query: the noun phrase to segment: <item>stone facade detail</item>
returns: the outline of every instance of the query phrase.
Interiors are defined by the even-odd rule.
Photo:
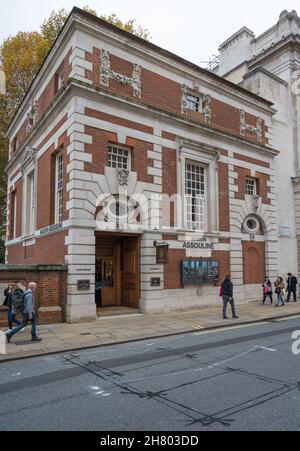
[[[109,83],[110,79],[112,79],[123,85],[127,86],[131,86],[133,89],[133,95],[136,97],[141,98],[141,67],[135,63],[133,66],[133,70],[132,77],[125,76],[116,72],[111,69],[110,60],[110,55],[108,51],[103,50],[102,53],[101,72],[100,77],[100,81],[102,86],[109,87]]]
[[[119,169],[118,172],[118,178],[119,186],[123,188],[128,186],[128,183],[130,171],[125,169]]]
[[[203,111],[206,123],[211,124],[212,115],[212,111],[211,106],[212,99],[210,95],[206,95],[204,98],[203,107]]]
[[[24,103],[9,132],[10,146],[17,149],[12,152],[8,168],[8,184],[9,232],[7,236],[7,263],[37,265],[47,262],[66,265],[65,281],[64,316],[69,323],[95,320],[97,316],[96,296],[105,288],[101,283],[103,256],[118,258],[115,274],[119,274],[115,292],[106,305],[135,306],[145,313],[162,313],[219,304],[217,284],[229,273],[233,275],[238,303],[257,299],[261,294],[261,281],[267,272],[270,277],[278,274],[276,181],[273,164],[280,152],[267,146],[264,133],[267,129],[271,138],[273,110],[268,102],[200,69],[191,78],[191,67],[182,63],[179,76],[178,60],[166,52],[164,58],[150,45],[138,41],[110,26],[109,34],[102,22],[90,32],[97,18],[88,23],[88,18],[78,12],[65,24],[65,34],[54,48],[51,61],[57,59],[51,73],[41,70],[29,100]],[[191,258],[218,261],[220,266],[219,282],[193,286],[184,286],[182,276],[183,260]],[[41,116],[36,124],[34,102],[42,88],[61,65],[59,55],[66,55],[71,46],[68,60],[70,68],[69,89],[61,91],[55,102],[51,91],[45,91],[47,98],[38,99]],[[244,267],[244,249],[252,251],[252,245],[259,250],[266,247],[266,259],[261,259],[259,267],[261,271],[253,282]],[[21,226],[27,222],[26,202],[34,195],[35,199],[32,245],[24,249],[25,236]],[[138,280],[134,300],[123,290],[122,267],[126,270],[131,262]],[[257,202],[245,193],[246,188],[245,177],[257,178],[260,183],[260,196]],[[253,238],[243,229],[244,219],[254,215],[259,218],[262,228]],[[188,93],[199,98],[199,114],[188,111]],[[24,140],[28,110],[36,129]],[[50,229],[57,214],[57,203],[62,217],[60,229]],[[104,250],[109,241],[118,242],[110,256]],[[17,233],[13,207],[16,199],[21,208],[17,218]],[[62,180],[62,205],[55,199]],[[186,241],[203,245],[186,249]],[[103,308],[102,299],[97,299],[97,306]],[[251,280],[247,287],[243,287],[244,280]],[[163,255],[156,247],[166,248]],[[133,290],[129,282],[125,290]],[[12,146],[18,137],[19,146]],[[34,179],[30,170],[36,168]],[[109,51],[102,50],[105,42]],[[43,236],[43,229],[50,232]]]
[[[263,123],[262,119],[258,117],[257,120],[256,127],[248,124],[246,122],[245,110],[240,110],[240,135],[245,137],[245,133],[248,132],[254,134],[256,134],[256,137],[258,142],[262,142],[263,132],[263,131],[262,127]]]
[[[28,122],[26,130],[26,135],[29,136],[32,130],[35,126],[38,120],[38,102],[33,100],[30,106],[30,109],[27,115],[27,122]]]

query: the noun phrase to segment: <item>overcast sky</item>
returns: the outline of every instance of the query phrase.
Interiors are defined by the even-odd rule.
[[[0,30],[0,43],[7,37],[19,31],[26,31],[39,30],[40,25],[53,9],[65,8],[69,11],[74,6],[82,7],[88,5],[97,10],[98,14],[108,14],[114,12],[124,21],[134,17],[141,26],[149,29],[152,37],[152,42],[185,58],[198,64],[209,59],[212,54],[216,54],[219,45],[230,36],[244,25],[251,29],[258,35],[274,24],[278,20],[280,12],[285,9],[290,11],[297,8],[297,0],[275,0],[271,1],[253,0],[247,3],[236,0],[211,0],[207,1],[195,0],[152,0],[148,1],[134,0],[40,0],[1,0]]]

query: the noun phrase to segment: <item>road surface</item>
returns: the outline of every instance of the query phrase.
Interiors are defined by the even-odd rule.
[[[272,322],[205,333],[196,333],[167,338],[113,346],[75,353],[50,356],[0,364],[0,430],[89,431],[211,431],[250,430],[300,431],[300,355],[293,355],[292,348],[294,331],[300,330],[300,317],[289,320]]]

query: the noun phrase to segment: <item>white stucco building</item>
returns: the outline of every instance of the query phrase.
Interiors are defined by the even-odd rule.
[[[248,28],[244,27],[224,42],[219,48],[219,64],[213,71],[219,75],[273,102],[277,112],[273,119],[272,144],[274,148],[280,149],[281,153],[275,160],[275,193],[278,206],[278,227],[279,247],[278,274],[285,276],[287,272],[292,271],[296,273],[299,269],[300,241],[300,18],[294,9],[292,12],[285,11],[281,13],[277,23],[258,37]]]

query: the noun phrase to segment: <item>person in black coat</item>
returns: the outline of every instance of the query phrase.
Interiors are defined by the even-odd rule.
[[[8,318],[7,316],[8,322],[8,332],[10,332],[13,328],[13,324],[17,325],[18,326],[22,324],[19,320],[17,320],[12,310],[12,299],[14,291],[18,289],[18,287],[11,285],[9,285],[4,291],[5,300],[4,301],[3,305],[7,307],[8,309]]]
[[[221,287],[222,292],[223,304],[223,319],[228,319],[227,314],[227,309],[228,303],[230,303],[232,311],[232,315],[234,319],[238,319],[237,315],[236,314],[235,305],[233,295],[233,284],[231,280],[231,276],[227,275]]]
[[[298,281],[296,277],[291,273],[288,274],[287,285],[287,289],[288,295],[287,302],[290,302],[291,296],[293,293],[294,302],[297,302],[297,287]]]

